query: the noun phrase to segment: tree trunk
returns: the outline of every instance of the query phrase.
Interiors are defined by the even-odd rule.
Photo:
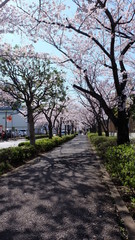
[[[90,128],[90,132],[92,133],[96,133],[97,129],[96,124],[95,122]]]
[[[62,137],[62,132],[61,134],[62,128],[62,123],[60,121],[59,130],[59,137]]]
[[[58,137],[59,133],[59,129],[57,125],[56,130],[56,134]]]
[[[102,130],[101,121],[99,120],[98,119],[97,124],[98,136],[102,136]]]
[[[53,122],[49,121],[49,126],[48,124],[49,132],[49,139],[52,139],[53,135],[52,130],[52,123]]]
[[[67,126],[65,124],[65,135],[67,135]]]
[[[35,135],[34,122],[33,113],[31,109],[32,108],[28,109],[28,124],[29,128],[30,142],[31,145],[35,145]]]
[[[101,122],[103,130],[104,130],[106,137],[109,137],[109,118],[105,120],[104,118],[102,122]]]
[[[46,125],[44,128],[45,131],[45,135],[49,134],[48,133]]]
[[[107,137],[109,137],[109,131],[105,131],[106,138]]]
[[[74,123],[72,123],[71,126],[71,134],[74,134]]]
[[[67,130],[69,136],[70,134],[70,127],[71,126],[67,125]]]
[[[118,111],[118,123],[117,138],[117,143],[118,145],[128,143],[130,142],[129,137],[129,118],[127,116],[125,111]]]

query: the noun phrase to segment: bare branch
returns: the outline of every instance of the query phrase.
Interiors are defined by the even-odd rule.
[[[8,2],[11,0],[6,0],[0,4],[0,8],[4,7],[7,3]]]

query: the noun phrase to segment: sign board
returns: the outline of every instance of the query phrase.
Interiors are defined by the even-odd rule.
[[[10,115],[7,116],[7,121],[11,122],[12,120],[12,116]]]

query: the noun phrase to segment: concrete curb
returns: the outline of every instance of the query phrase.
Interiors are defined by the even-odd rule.
[[[128,234],[129,240],[135,240],[135,223],[128,210],[128,208],[127,208],[118,191],[114,184],[112,182],[109,175],[102,164],[101,165],[101,169],[103,176],[104,181],[106,182],[108,186],[111,193],[112,198],[114,199],[117,210],[119,215],[123,222]]]
[[[36,161],[40,161],[41,156],[38,156],[30,160],[19,166],[14,168],[6,173],[2,173],[4,174],[0,175],[0,178],[9,176],[10,174],[18,172],[20,170],[24,169],[30,165],[36,162]]]
[[[118,214],[120,217],[127,231],[128,235],[128,239],[131,240],[135,240],[135,223],[129,212],[129,211],[124,202],[121,198],[121,197],[117,189],[111,180],[111,179],[103,164],[102,165],[101,160],[99,156],[98,156],[94,146],[92,144],[92,149],[95,155],[96,155],[96,160],[97,158],[100,162],[100,167],[102,174],[104,182],[106,183],[109,188],[111,195],[114,200]]]

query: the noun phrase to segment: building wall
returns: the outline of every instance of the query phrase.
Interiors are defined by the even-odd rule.
[[[5,125],[7,124],[7,129],[12,129],[23,130],[27,130],[27,119],[23,117],[24,116],[18,113],[16,114],[8,113],[7,112],[7,116],[11,115],[12,117],[12,121],[8,121],[8,119],[6,124],[5,117],[6,117],[6,113],[0,113],[0,125],[4,126],[3,127],[3,130],[5,130]]]
[[[131,118],[130,117],[129,124],[129,132],[131,133],[135,133],[135,120],[134,120]],[[110,133],[114,133],[118,131],[117,130],[114,125],[110,120],[109,122],[109,131]]]

